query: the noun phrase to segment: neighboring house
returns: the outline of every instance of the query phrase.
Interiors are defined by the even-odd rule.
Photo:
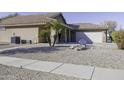
[[[71,24],[71,25],[66,23],[66,21],[63,16],[62,13],[49,13],[47,14],[30,15],[22,16],[21,15],[5,19],[3,19],[0,23],[0,42],[2,42],[11,43],[12,39],[12,37],[19,37],[21,41],[22,40],[31,40],[33,44],[34,43],[39,43],[43,42],[41,36],[39,36],[39,32],[42,31],[44,31],[44,26],[45,28],[46,23],[53,21],[57,21],[59,22],[67,28],[67,30],[63,31],[62,32],[62,33],[58,35],[58,37],[57,42],[59,43],[76,42],[80,39],[83,38],[89,42],[87,43],[93,43],[91,42],[99,43],[106,42],[106,36],[107,28],[103,27],[93,24],[86,23],[78,24]]]

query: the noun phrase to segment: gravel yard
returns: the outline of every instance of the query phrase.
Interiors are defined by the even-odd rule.
[[[27,48],[13,50],[7,51],[4,52],[0,54],[1,55],[15,57],[30,59],[41,60],[46,61],[50,61],[66,63],[79,64],[95,66],[108,68],[119,69],[124,69],[124,50],[119,50],[116,45],[117,44],[94,44],[90,49],[79,51],[74,50],[70,49],[67,47],[57,47],[51,48],[46,46],[31,48],[25,49]]]
[[[16,47],[30,45],[28,44],[0,44],[0,49],[3,49],[12,48]]]
[[[0,49],[12,48],[13,47],[18,46],[20,45],[16,45],[12,44],[14,45],[10,44],[0,44]]]
[[[62,75],[53,74],[45,72],[35,71],[24,69],[22,69],[14,67],[2,65],[0,65],[0,80],[77,80],[80,78],[69,77]]]

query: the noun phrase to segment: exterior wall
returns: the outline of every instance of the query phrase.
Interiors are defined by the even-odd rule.
[[[103,31],[99,32],[90,32],[92,31],[88,32],[84,32],[83,30],[83,32],[79,31],[81,32],[76,32],[76,42],[77,42],[83,37],[88,41],[90,42],[91,41],[94,43],[102,43],[103,41],[104,32]]]
[[[76,32],[72,30],[71,32],[71,36],[70,39],[71,37],[71,42],[76,42]]]
[[[24,28],[6,28],[6,30],[4,31],[0,31],[0,42],[4,42],[9,43],[11,42],[11,37],[15,36],[19,36],[21,38],[19,39],[28,40],[32,40],[32,43],[38,43],[38,27],[32,27],[28,28],[26,27]]]

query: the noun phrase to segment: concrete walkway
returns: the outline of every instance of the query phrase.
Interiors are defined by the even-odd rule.
[[[0,59],[0,64],[8,65],[9,66],[13,66],[17,67],[22,68],[33,70],[42,71],[51,73],[60,74],[68,76],[70,76],[83,79],[92,80],[123,80],[124,78],[124,70],[117,70],[111,69],[101,68],[88,66],[80,65],[69,64],[61,63],[51,62],[43,61],[35,60],[25,59],[17,58],[9,57],[5,57],[1,56]]]

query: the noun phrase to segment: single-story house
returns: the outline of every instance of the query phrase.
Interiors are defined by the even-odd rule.
[[[67,28],[67,29],[60,34],[58,36],[57,42],[60,43],[74,42],[78,42],[79,39],[83,38],[89,42],[90,43],[94,43],[92,42],[99,43],[106,42],[107,34],[107,28],[102,26],[89,23],[71,24],[67,24],[67,23],[62,13],[50,13],[46,14],[30,15],[20,15],[8,18],[6,18],[0,21],[0,42],[12,43],[12,37],[18,37],[18,39],[19,41],[24,40],[30,41],[29,40],[33,43],[42,43],[43,41],[41,36],[39,36],[39,33],[42,31],[44,31],[44,26],[45,28],[46,23],[53,21],[57,21],[59,22]]]

